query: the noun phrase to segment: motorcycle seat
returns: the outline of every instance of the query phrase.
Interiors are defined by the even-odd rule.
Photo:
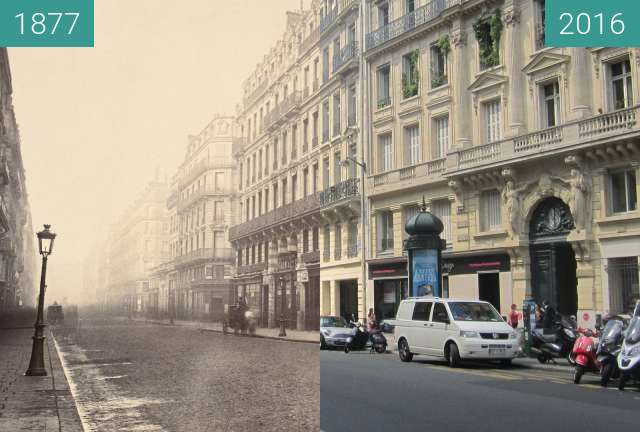
[[[535,337],[546,343],[555,342],[557,338],[556,334],[555,333],[547,334],[544,333],[544,329],[536,329],[532,332],[535,334]]]

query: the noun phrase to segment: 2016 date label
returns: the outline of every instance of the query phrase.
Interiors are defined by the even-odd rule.
[[[545,45],[553,47],[593,47],[600,46],[619,47],[636,46],[640,45],[640,26],[634,18],[640,13],[640,2],[636,0],[614,0],[607,2],[600,0],[547,0],[545,4]]]
[[[0,46],[15,47],[94,47],[94,0],[1,0],[0,5]]]

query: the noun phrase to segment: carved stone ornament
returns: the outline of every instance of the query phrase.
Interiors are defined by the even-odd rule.
[[[466,44],[466,42],[467,36],[465,31],[461,30],[457,30],[453,32],[452,31],[450,38],[450,44],[454,47],[460,47]]]
[[[449,187],[453,190],[457,204],[457,212],[459,213],[463,211],[464,209],[464,200],[462,188],[461,183],[455,180],[450,180],[448,184]]]
[[[520,12],[516,7],[512,7],[504,11],[503,20],[506,26],[515,26],[520,20]]]
[[[575,226],[574,221],[568,206],[563,201],[558,198],[552,197],[541,202],[535,210],[532,216],[530,230],[530,235],[534,237],[565,235],[569,233]]]

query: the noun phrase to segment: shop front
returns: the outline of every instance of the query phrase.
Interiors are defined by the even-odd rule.
[[[397,310],[401,300],[408,297],[408,281],[407,262],[405,258],[401,258],[393,261],[377,262],[370,262],[368,266],[369,270],[369,280],[373,281],[374,291],[374,310],[378,321],[395,318]]]

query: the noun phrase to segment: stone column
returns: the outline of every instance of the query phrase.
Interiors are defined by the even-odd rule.
[[[330,282],[330,303],[331,309],[330,311],[331,315],[335,316],[339,315],[340,310],[339,289],[338,281],[332,280]]]
[[[275,277],[267,277],[268,287],[268,297],[269,301],[268,308],[268,327],[272,328],[276,327],[277,323],[275,315],[275,307],[276,295],[275,297],[276,284]]]
[[[471,145],[471,138],[472,124],[470,114],[470,101],[468,97],[468,88],[467,77],[471,52],[467,48],[467,35],[462,26],[461,21],[456,20],[453,25],[453,29],[450,42],[451,48],[450,56],[453,64],[448,66],[453,76],[450,81],[453,87],[454,99],[454,106],[452,111],[454,128],[453,133],[455,146],[459,148],[467,147]]]
[[[571,103],[569,116],[571,120],[581,119],[590,116],[592,112],[591,104],[592,86],[592,82],[590,70],[590,55],[586,48],[578,47],[570,48],[571,63],[570,66],[569,93],[571,96]]]
[[[511,5],[505,5],[503,18],[505,23],[503,40],[505,49],[503,51],[505,58],[501,60],[507,67],[507,71],[505,75],[508,76],[508,100],[503,102],[507,103],[508,111],[508,122],[509,128],[507,131],[507,136],[516,136],[524,133],[524,108],[525,104],[522,102],[526,96],[523,84],[524,79],[522,71],[522,45],[524,38],[519,36],[521,31],[520,18],[520,12],[518,6],[518,0],[512,0]]]

